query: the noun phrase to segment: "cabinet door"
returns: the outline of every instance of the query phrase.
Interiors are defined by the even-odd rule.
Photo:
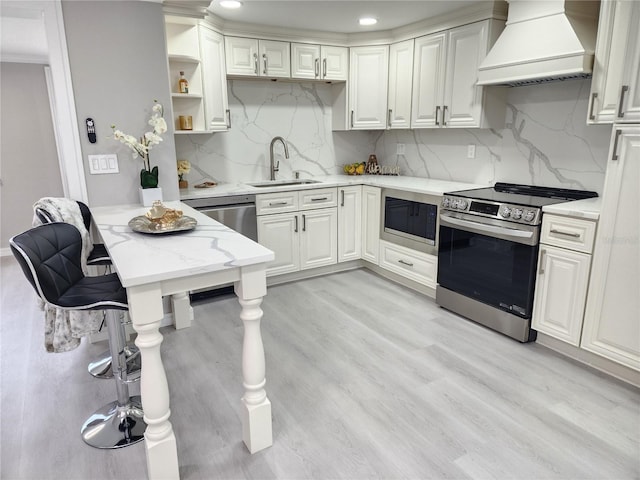
[[[298,214],[294,213],[287,213],[285,214],[279,214],[260,216],[257,219],[258,235],[258,242],[262,245],[273,251],[276,259],[268,264],[267,271],[268,276],[298,271],[300,267],[299,232],[299,223]]]
[[[607,167],[602,202],[602,208],[596,237],[581,346],[585,349],[640,371],[640,279],[640,216],[637,209],[640,204],[640,127],[620,127],[613,130],[613,140]]]
[[[440,33],[415,39],[412,104],[412,113],[411,128],[424,128],[437,127],[441,125],[444,88],[446,43],[446,33]]]
[[[442,126],[463,128],[480,126],[482,110],[482,97],[483,87],[476,85],[479,65],[485,57],[488,50],[488,37],[489,21],[483,21],[452,29],[449,33],[447,45],[446,70],[442,119]]]
[[[591,88],[588,122],[592,124],[613,123],[618,116],[619,105],[625,65],[625,51],[630,28],[631,10],[634,2],[615,0],[602,0],[601,6]]]
[[[319,79],[321,74],[320,51],[320,45],[301,44],[293,43],[291,45],[291,77],[294,78]]]
[[[259,69],[258,52],[258,40],[249,38],[237,37],[233,37],[225,36],[225,49],[226,69],[228,75],[258,76]]]
[[[381,213],[381,190],[377,187],[363,186],[363,195],[362,224],[363,230],[362,239],[363,243],[362,250],[362,258],[377,265],[379,260],[379,244]]]
[[[532,325],[536,330],[569,343],[575,346],[579,346],[586,298],[591,256],[587,254],[575,252],[542,244],[539,257]]]
[[[337,261],[337,213],[336,208],[305,211],[300,213],[300,265],[303,270],[322,266],[335,264]]]
[[[362,186],[339,187],[338,193],[339,197],[338,216],[338,262],[341,262],[360,259],[362,246]]]
[[[204,82],[204,86],[205,128],[212,131],[226,131],[228,127],[228,118],[229,112],[228,108],[227,87],[224,52],[224,40],[223,36],[207,28],[200,26],[200,44]]]
[[[290,53],[290,46],[289,42],[261,40],[259,42],[260,68],[260,76],[283,78],[289,78],[291,74]]]
[[[632,7],[631,20],[630,24],[635,27],[629,29],[629,36],[625,56],[625,71],[623,75],[624,80],[621,89],[621,107],[617,122],[622,123],[640,123],[640,30],[638,26],[640,23],[640,2],[632,2]],[[623,95],[622,89],[627,87]]]
[[[369,130],[386,128],[387,112],[388,64],[389,45],[350,48],[350,76],[349,89],[350,119],[351,129],[360,129]]]
[[[390,45],[389,62],[389,84],[388,107],[388,127],[392,129],[396,128],[409,129],[411,125],[411,101],[414,47],[414,40],[410,40]]]
[[[326,80],[346,81],[348,79],[349,51],[347,47],[325,46],[321,46],[321,62],[320,66],[321,72],[321,77]]]

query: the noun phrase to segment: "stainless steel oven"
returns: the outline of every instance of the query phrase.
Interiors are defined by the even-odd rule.
[[[382,193],[382,217],[380,238],[387,241],[420,251],[436,255],[438,246],[438,206],[440,202],[440,197],[434,195],[383,188]]]
[[[531,329],[531,324],[540,233],[543,206],[575,199],[597,196],[596,192],[590,192],[498,183],[495,187],[450,193],[443,196],[440,218],[436,303],[459,314],[523,342],[535,340],[536,332]]]

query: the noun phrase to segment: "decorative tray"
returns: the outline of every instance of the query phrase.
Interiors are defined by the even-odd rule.
[[[164,224],[160,222],[150,220],[147,216],[138,216],[131,219],[128,224],[131,229],[136,232],[150,234],[162,234],[188,231],[194,229],[197,223],[196,219],[183,215],[170,224]]]

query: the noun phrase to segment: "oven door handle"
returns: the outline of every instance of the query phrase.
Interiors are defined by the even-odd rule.
[[[530,245],[537,245],[537,239],[533,231],[528,231],[480,223],[448,216],[441,215],[440,220],[440,225],[480,234],[515,242]]]

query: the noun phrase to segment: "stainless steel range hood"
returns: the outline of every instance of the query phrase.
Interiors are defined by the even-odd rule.
[[[592,70],[596,39],[599,5],[600,1],[542,0],[507,0],[509,4],[508,17],[505,28],[479,68],[477,85],[501,85],[516,86],[590,76]]]

